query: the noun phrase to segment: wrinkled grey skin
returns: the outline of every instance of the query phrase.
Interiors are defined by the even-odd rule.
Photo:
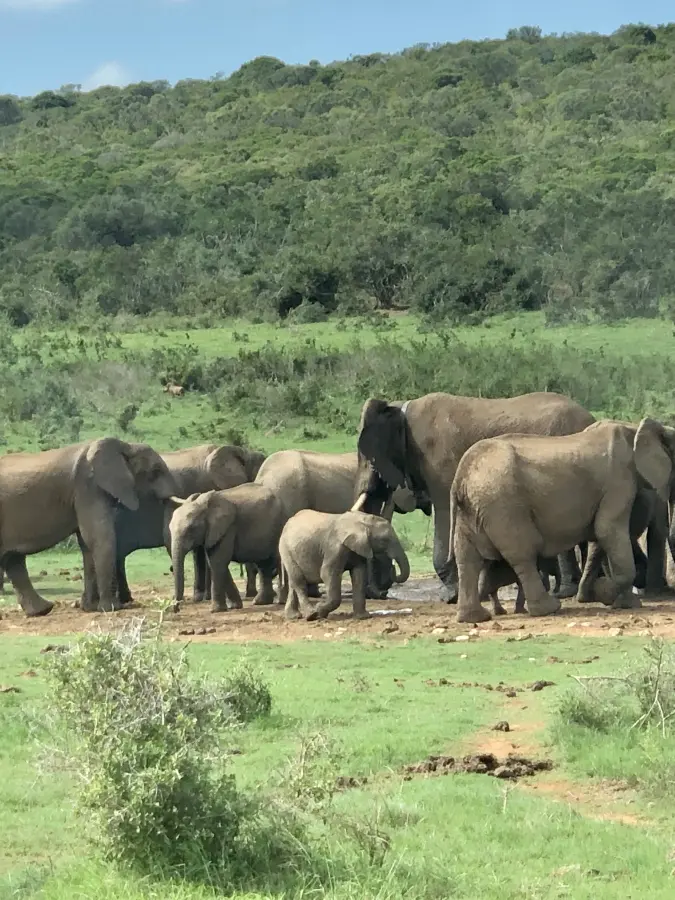
[[[199,547],[204,547],[208,559],[212,582],[213,612],[220,612],[232,608],[241,608],[242,602],[237,588],[229,572],[229,567],[232,562],[257,564],[262,578],[261,597],[255,599],[260,603],[271,603],[274,599],[272,580],[276,572],[279,539],[285,520],[284,512],[274,493],[264,486],[249,482],[227,490],[195,494],[186,499],[172,497],[169,503],[176,508],[169,522],[170,544],[173,567],[176,603],[181,603],[184,596],[184,561],[186,554]]]
[[[669,496],[675,484],[675,430],[647,417],[637,427],[607,420],[595,423],[580,433],[565,436],[507,435],[480,441],[467,451],[458,466],[451,493],[452,545],[459,572],[458,621],[476,623],[490,618],[490,614],[481,606],[479,586],[484,560],[507,560],[521,582],[530,616],[550,615],[558,610],[561,602],[544,591],[536,566],[538,556],[550,557],[585,541],[598,542],[606,553],[612,582],[614,608],[632,608],[641,604],[632,591],[636,573],[630,529],[636,498],[646,485],[663,496]],[[587,597],[590,552],[578,590],[579,599]]]
[[[341,582],[344,571],[351,573],[353,612],[355,618],[367,618],[366,603],[366,562],[378,553],[394,561],[400,570],[394,581],[400,585],[409,578],[410,568],[408,558],[390,523],[382,517],[351,511],[340,514],[329,514],[304,509],[291,518],[285,525],[279,544],[282,588],[280,600],[285,603],[285,614],[288,619],[299,618],[304,615],[309,621],[325,617],[341,605]],[[318,581],[324,582],[327,590],[327,598],[314,608],[309,601],[307,586]]]
[[[225,489],[254,480],[265,457],[262,453],[232,445],[209,444],[161,454],[176,483],[175,495],[181,498],[215,489]],[[126,576],[125,557],[138,550],[169,546],[168,525],[173,509],[155,497],[149,495],[142,498],[138,510],[130,510],[123,507],[118,510],[115,522],[117,553],[117,577],[120,603],[125,604],[133,600]],[[210,599],[211,578],[207,570],[207,561],[202,547],[194,552],[195,579],[193,597],[196,603]],[[247,565],[247,595],[255,595],[255,569]],[[96,600],[95,595],[87,597],[95,588],[90,579],[85,579],[83,602],[90,605]]]
[[[288,520],[302,509],[312,509],[319,512],[338,514],[350,510],[354,501],[354,492],[358,471],[358,457],[356,452],[333,454],[302,450],[285,450],[271,454],[261,466],[255,482],[269,487],[279,499]],[[394,582],[389,559],[376,554],[368,563],[368,575],[367,596],[382,600]],[[428,499],[422,494],[416,496],[404,487],[393,492],[382,514],[390,522],[394,511],[404,514],[421,507],[428,515],[431,511]],[[310,585],[311,596],[318,596],[316,585]]]
[[[76,533],[82,549],[85,575],[95,586],[90,603],[85,601],[83,609],[109,611],[118,609],[120,604],[116,587],[116,544],[115,519],[119,509],[137,510],[144,497],[152,497],[161,502],[175,493],[176,484],[164,461],[152,448],[143,444],[133,444],[112,438],[104,438],[41,453],[18,453],[0,458],[0,563],[12,582],[20,604],[28,617],[48,614],[54,606],[36,592],[28,576],[25,557],[50,548]]]
[[[416,493],[423,492],[430,498],[434,514],[434,568],[445,587],[444,598],[447,602],[457,602],[457,572],[450,551],[450,492],[456,469],[465,451],[481,439],[507,433],[563,435],[579,432],[596,420],[590,413],[571,399],[555,393],[538,392],[507,399],[470,398],[443,393],[432,393],[408,402],[404,412],[402,402],[389,402],[372,398],[363,405],[358,437],[359,471],[355,496],[359,498],[364,511],[378,513],[396,487],[406,485]],[[559,594],[563,597],[575,595],[580,574],[574,553],[568,552],[561,559],[562,582]]]
[[[485,560],[479,582],[479,591],[481,602],[490,600],[493,607],[493,615],[498,616],[506,615],[506,611],[500,602],[498,596],[498,588],[517,583],[518,589],[514,613],[525,613],[525,599],[523,589],[510,565],[504,560]],[[546,558],[538,556],[537,567],[543,584],[546,591],[550,591],[550,578],[554,579],[554,593],[559,590],[561,575],[557,557]]]

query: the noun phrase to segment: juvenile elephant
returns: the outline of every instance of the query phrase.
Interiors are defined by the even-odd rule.
[[[442,393],[433,393],[405,402],[392,402],[371,398],[363,405],[358,438],[359,469],[354,508],[377,514],[395,487],[406,485],[414,492],[425,492],[432,502],[434,515],[434,567],[444,586],[443,600],[455,602],[457,595],[457,573],[450,549],[450,490],[460,459],[471,446],[482,439],[513,432],[542,435],[565,435],[580,432],[596,420],[590,413],[568,397],[550,392],[537,392],[506,399],[471,398]],[[559,593],[561,597],[574,596],[580,574],[574,553],[568,552],[560,559],[562,582]]]
[[[169,501],[175,508],[169,524],[170,542],[174,577],[176,602],[182,602],[184,595],[184,560],[187,553],[199,547],[205,548],[211,573],[213,612],[224,611],[228,608],[241,608],[242,602],[238,590],[229,572],[230,562],[255,563],[260,570],[262,581],[260,602],[274,602],[273,580],[276,571],[279,540],[285,520],[283,509],[273,492],[264,486],[252,483],[242,485],[223,491],[211,491],[193,495],[186,499],[174,496]]]
[[[91,601],[84,604],[84,609],[109,611],[120,607],[116,586],[116,544],[115,521],[120,509],[137,510],[143,498],[152,497],[161,502],[176,492],[176,484],[166,464],[154,450],[145,444],[131,444],[111,437],[39,453],[10,454],[0,459],[0,563],[12,582],[20,604],[27,615],[36,616],[48,614],[54,606],[36,592],[28,577],[25,556],[51,548],[75,532],[83,550],[85,577],[96,587],[91,593]]]
[[[301,510],[308,509],[326,513],[339,514],[350,510],[353,504],[358,471],[358,456],[356,452],[333,454],[303,450],[284,450],[271,454],[260,467],[255,482],[269,487],[279,499],[288,520]],[[429,516],[431,511],[429,500],[424,492],[413,493],[404,486],[392,492],[383,514],[390,522],[394,512],[407,513],[419,507]],[[376,557],[368,563],[369,575],[366,595],[381,599],[392,584],[387,566],[382,565]],[[317,596],[315,589],[311,592]]]
[[[226,489],[254,480],[265,457],[263,453],[232,445],[208,444],[160,454],[176,482],[175,496],[184,498],[194,493]],[[121,507],[115,521],[117,551],[117,574],[120,603],[127,603],[133,600],[127,581],[125,567],[125,558],[136,550],[163,547],[168,543],[168,521],[173,510],[157,498],[148,495],[142,497],[136,511]],[[211,582],[203,549],[198,547],[194,554],[194,601],[199,602],[210,599]],[[247,595],[255,596],[255,570],[247,564]],[[85,596],[92,586],[85,578]]]
[[[480,604],[479,580],[484,560],[505,559],[513,569],[522,585],[530,616],[548,615],[557,611],[561,602],[545,592],[537,568],[537,556],[553,557],[585,541],[597,541],[606,554],[615,592],[615,609],[640,605],[632,590],[635,572],[629,525],[637,490],[646,485],[665,495],[673,485],[673,460],[675,456],[675,430],[646,417],[637,428],[610,421],[597,422],[578,434],[558,437],[544,437],[514,434],[480,441],[467,451],[458,466],[451,493],[452,541],[459,574],[458,622],[482,622],[491,616]]]
[[[396,562],[400,573],[395,579],[396,583],[403,583],[409,578],[410,570],[408,558],[390,522],[382,517],[351,511],[340,514],[332,514],[304,510],[299,512],[286,523],[279,544],[282,579],[287,596],[285,612],[287,618],[298,618],[303,614],[309,620],[324,618],[341,604],[341,580],[344,572],[349,571],[352,583],[353,613],[356,618],[366,618],[366,561],[381,553]],[[327,598],[313,609],[309,601],[307,587],[320,581],[327,586]]]
[[[517,583],[518,587],[514,613],[525,613],[525,598],[522,587],[518,581],[516,574],[505,560],[488,560],[484,562],[479,581],[479,591],[481,602],[490,600],[493,607],[493,614],[497,616],[505,615],[506,611],[499,600],[497,591],[502,587]],[[537,568],[546,591],[550,590],[550,579],[554,578],[554,592],[558,591],[560,584],[560,568],[556,557],[547,558],[539,557],[537,561]]]

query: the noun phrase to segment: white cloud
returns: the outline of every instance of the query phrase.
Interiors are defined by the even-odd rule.
[[[10,9],[22,11],[35,10],[48,10],[57,8],[79,2],[79,0],[0,0],[0,9]]]
[[[128,84],[132,81],[132,77],[124,67],[118,62],[111,61],[105,63],[100,66],[89,76],[85,80],[81,88],[85,91],[89,91],[102,86],[124,86]]]

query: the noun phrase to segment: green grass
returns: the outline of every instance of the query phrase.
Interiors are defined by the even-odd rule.
[[[290,872],[271,885],[256,884],[235,893],[237,898],[324,896],[341,900],[364,898],[422,900],[451,897],[492,900],[574,898],[672,897],[672,809],[651,809],[640,800],[631,809],[647,817],[644,827],[597,821],[570,808],[482,776],[453,776],[402,781],[400,767],[435,753],[455,753],[500,718],[521,722],[547,722],[574,665],[548,664],[548,656],[572,660],[580,658],[578,641],[553,637],[512,645],[498,639],[467,645],[441,645],[427,638],[403,643],[384,639],[379,643],[290,644],[194,645],[189,649],[194,662],[213,674],[222,672],[243,653],[264,669],[273,689],[274,711],[269,721],[256,723],[238,736],[234,768],[241,785],[258,786],[284,767],[303,734],[320,731],[338,743],[340,775],[367,775],[366,787],[346,792],[336,802],[343,813],[387,831],[392,842],[382,866],[367,866],[357,857],[335,868],[333,880],[318,891]],[[208,888],[150,883],[111,869],[92,859],[71,812],[72,786],[65,776],[36,769],[36,744],[47,739],[37,724],[44,691],[39,650],[45,639],[3,639],[0,683],[21,687],[21,694],[0,694],[0,898],[120,897],[132,900],[165,897],[187,900],[211,896]],[[599,654],[600,660],[583,667],[583,674],[612,672],[640,651],[636,640],[584,639],[584,653]],[[521,694],[513,701],[496,692],[426,685],[443,677],[453,681],[505,681],[518,687],[544,677],[557,683],[543,692]],[[562,756],[556,749],[544,748],[539,755],[550,754],[560,767]],[[20,674],[30,668],[39,673],[33,679]]]

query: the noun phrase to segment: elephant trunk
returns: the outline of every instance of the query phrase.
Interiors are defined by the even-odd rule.
[[[397,537],[390,544],[390,549],[389,554],[396,564],[399,571],[395,578],[395,583],[401,584],[407,581],[410,575],[410,566],[409,559]]]
[[[174,584],[175,602],[182,603],[184,599],[184,564],[188,549],[185,539],[181,536],[172,536],[171,548],[172,550],[172,561],[174,580]]]

